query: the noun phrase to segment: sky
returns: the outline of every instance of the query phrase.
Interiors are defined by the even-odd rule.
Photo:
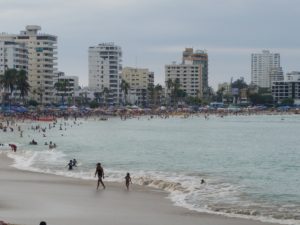
[[[43,33],[52,34],[58,36],[58,70],[70,75],[78,76],[80,84],[84,86],[88,85],[88,47],[105,42],[113,42],[122,47],[123,55],[123,67],[127,66],[148,68],[155,73],[155,83],[164,84],[164,65],[169,64],[174,61],[181,62],[182,51],[187,47],[207,50],[209,58],[209,85],[216,89],[219,82],[229,82],[231,78],[236,79],[244,77],[247,82],[251,82],[251,53],[260,52],[264,49],[281,54],[281,65],[285,73],[291,71],[300,70],[300,31],[298,23],[300,12],[300,0],[63,0],[0,0],[0,32],[11,33],[19,33],[20,30],[24,30],[26,25],[40,25]]]

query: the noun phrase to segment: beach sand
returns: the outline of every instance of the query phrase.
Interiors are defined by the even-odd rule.
[[[221,216],[195,212],[179,207],[173,206],[170,200],[167,199],[167,193],[154,189],[134,185],[130,191],[125,191],[124,184],[108,183],[106,190],[96,190],[96,181],[89,181],[58,176],[24,171],[18,170],[10,166],[14,162],[2,153],[0,156],[0,219],[7,222],[25,225],[37,225],[42,220],[46,221],[48,225],[95,225],[99,224],[110,225],[212,225],[270,225],[270,223],[264,223],[252,220],[236,218],[232,218]]]

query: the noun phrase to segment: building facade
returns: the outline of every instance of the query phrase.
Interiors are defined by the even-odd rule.
[[[176,79],[178,79],[180,84],[180,89],[184,91],[188,96],[201,98],[203,93],[202,84],[203,79],[202,78],[202,65],[198,64],[194,64],[190,61],[185,61],[185,64],[178,64],[174,63],[169,65],[165,65],[165,82],[167,83],[170,78],[174,83]],[[167,89],[167,94],[170,94],[170,90]]]
[[[198,50],[194,51],[193,48],[186,48],[184,52],[183,50],[182,60],[182,64],[186,64],[186,62],[192,62],[193,65],[200,65],[202,66],[201,71],[202,69],[202,82],[201,80],[202,86],[202,96],[204,96],[209,93],[208,76],[208,55],[206,51],[202,50]]]
[[[56,102],[58,102],[59,103],[61,99],[61,96],[64,96],[68,101],[70,104],[70,100],[75,98],[75,90],[76,92],[79,88],[79,81],[77,76],[70,76],[60,75],[62,76],[58,76],[55,82],[55,83],[59,83],[60,82],[64,84],[65,85],[64,90],[56,90]],[[58,73],[61,74],[65,74],[63,73]]]
[[[25,70],[27,73],[28,69],[28,52],[26,47],[25,44],[19,43],[12,41],[0,41],[0,74],[4,74],[7,69]]]
[[[126,100],[133,104],[144,106],[149,104],[149,93],[148,89],[150,85],[154,86],[154,73],[150,71],[149,70],[149,69],[140,68],[124,67],[122,71],[122,79],[128,83],[130,88],[129,87],[129,92]]]
[[[26,46],[28,53],[28,80],[31,88],[30,89],[29,97],[38,101],[42,104],[47,104],[53,102],[55,97],[54,92],[54,81],[57,63],[57,50],[57,37],[49,34],[39,33],[42,27],[34,25],[27,25],[25,31],[21,31],[20,34],[0,34],[0,41],[12,41],[18,43],[24,44]]]
[[[294,71],[286,74],[283,81],[276,81],[272,83],[272,93],[274,100],[274,101],[279,102],[284,99],[290,98],[293,99],[298,102],[300,101],[300,71]]]
[[[278,73],[283,70],[280,67],[280,54],[278,53],[271,53],[267,50],[263,50],[262,53],[256,53],[251,55],[251,80],[252,84],[256,85],[263,88],[271,88],[271,85],[273,80],[271,79],[275,79],[274,82],[278,78],[278,74],[274,77],[274,72]]]
[[[106,100],[111,105],[118,105],[121,103],[122,95],[120,88],[121,81],[122,59],[122,52],[121,47],[116,45],[113,43],[102,43],[96,46],[89,47],[88,53],[89,75],[89,87],[90,89],[101,93],[108,89],[109,94]]]

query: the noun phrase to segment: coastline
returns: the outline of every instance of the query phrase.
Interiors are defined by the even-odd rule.
[[[235,218],[191,211],[181,207],[174,206],[167,197],[167,193],[159,190],[141,186],[133,185],[131,191],[126,191],[123,184],[107,182],[107,190],[96,190],[96,181],[91,181],[65,177],[54,175],[19,170],[11,166],[13,160],[7,157],[4,152],[0,156],[0,220],[16,224],[29,225],[34,225],[44,220],[51,225],[71,224],[74,225],[92,225],[100,223],[107,224],[139,225],[168,224],[177,225],[181,224],[190,225],[198,224],[203,225],[270,225],[273,223],[266,223],[249,219]]]

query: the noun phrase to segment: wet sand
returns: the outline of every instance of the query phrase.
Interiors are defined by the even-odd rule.
[[[89,181],[58,176],[24,171],[18,170],[10,166],[14,162],[3,153],[0,153],[0,219],[7,222],[25,225],[38,225],[41,220],[47,221],[47,225],[95,225],[99,224],[112,225],[155,225],[153,224],[165,225],[267,225],[271,224],[252,220],[227,217],[195,212],[179,207],[173,206],[170,200],[167,199],[167,193],[154,189],[134,185],[131,191],[125,191],[124,184],[114,183],[106,183],[107,187],[106,190],[96,190],[96,181]]]

